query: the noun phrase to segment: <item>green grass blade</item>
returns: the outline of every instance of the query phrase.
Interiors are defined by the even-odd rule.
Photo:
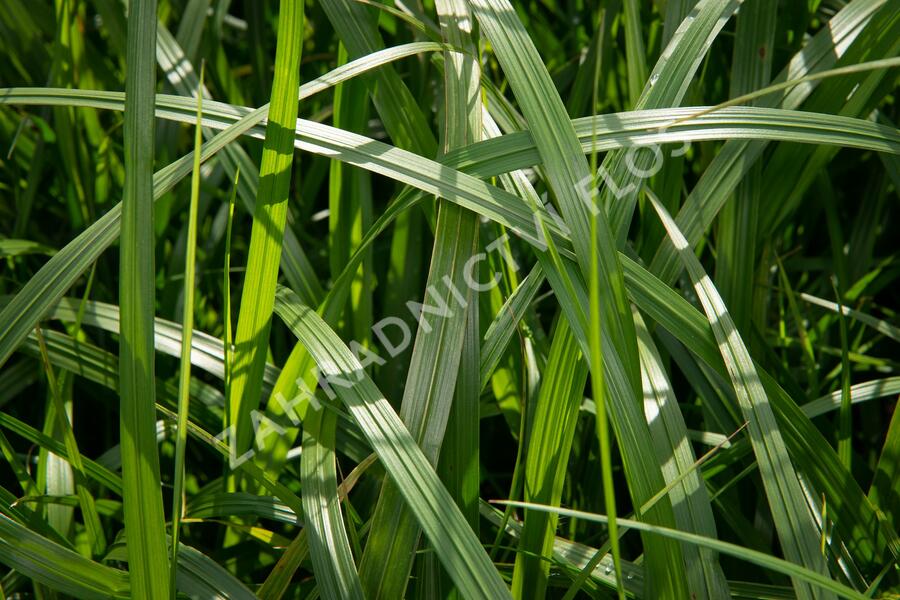
[[[874,475],[868,494],[869,501],[884,513],[888,522],[895,528],[900,521],[900,504],[896,492],[896,482],[898,478],[898,467],[895,458],[900,451],[900,417],[895,407],[894,413],[890,421]]]
[[[663,46],[668,45],[672,37],[699,0],[670,0],[666,5],[665,9],[664,28],[662,39]]]
[[[450,405],[437,471],[475,534],[479,532],[478,500],[480,493],[480,373],[480,290],[474,290],[464,316],[465,321],[455,388]],[[443,55],[445,94],[444,152],[469,145],[481,139],[483,131],[480,80],[481,71],[478,59],[477,41],[473,37],[472,15],[463,0],[437,0],[436,6],[443,39],[448,45],[463,52],[446,51]],[[439,585],[443,594],[454,596],[453,585],[445,571],[440,571],[440,576],[424,582],[423,590],[430,585]],[[477,214],[466,211],[465,217],[477,251],[480,225]],[[428,572],[435,576],[440,569],[431,554],[426,565],[432,566]],[[446,276],[459,281],[457,269],[450,269]],[[464,272],[474,259],[471,255],[463,266]],[[463,273],[463,279],[468,289],[473,287]],[[453,213],[446,204],[438,210]],[[436,238],[435,244],[448,242]],[[454,349],[447,347],[446,352],[452,353]]]
[[[160,26],[158,30],[158,42],[157,61],[175,90],[183,96],[193,96],[199,88],[205,98],[210,98],[209,93],[197,78],[197,73],[176,40],[164,27]],[[288,282],[302,293],[309,302],[319,301],[323,293],[311,264],[292,229],[289,227],[285,229],[281,267]],[[243,206],[249,213],[253,214],[259,187],[258,168],[248,154],[239,145],[227,145],[220,158],[230,178],[237,180],[236,173],[242,170],[245,175],[242,181],[238,180],[238,190]],[[204,128],[204,136],[208,138],[212,137],[212,130]],[[288,212],[288,223],[292,218]]]
[[[557,566],[570,572],[574,569],[582,573],[586,567],[593,567],[585,575],[600,583],[611,590],[618,589],[618,581],[610,553],[601,553],[598,560],[598,549],[557,536],[553,541],[552,559]],[[636,597],[643,597],[643,568],[623,559],[621,563],[624,579],[622,583],[627,594]],[[499,527],[504,524],[503,513],[482,500],[479,506],[481,514],[488,522]],[[505,533],[517,539],[521,534],[522,526],[520,522],[510,519],[505,522]],[[580,574],[571,573],[576,579]]]
[[[636,106],[643,90],[648,80],[648,70],[646,62],[646,53],[643,39],[640,9],[640,3],[636,0],[624,0],[623,4],[624,10],[624,21],[629,98],[629,105]]]
[[[202,134],[201,130],[202,114],[202,93],[197,93],[197,120],[195,128],[194,153],[184,271],[184,295],[182,325],[181,362],[179,376],[178,420],[176,438],[172,513],[171,552],[170,567],[171,571],[170,586],[175,589],[178,567],[178,555],[180,531],[184,501],[185,454],[187,438],[187,428],[190,394],[192,339],[193,332],[197,235],[197,215],[200,191]],[[200,83],[203,81],[203,73],[201,69]]]
[[[879,333],[895,341],[900,342],[900,328],[896,327],[885,320],[877,318],[863,312],[851,308],[845,305],[836,303],[807,293],[800,293],[799,298],[809,303],[846,316],[858,321],[872,328]]]
[[[731,202],[727,203],[719,215],[715,280],[717,288],[728,305],[738,330],[746,336],[749,332],[753,310],[755,271],[757,248],[756,240],[760,201],[761,167],[757,162],[738,186]],[[751,0],[744,3],[737,17],[730,96],[739,96],[769,84],[774,49],[776,2],[772,0]]]
[[[742,559],[789,576],[796,581],[801,581],[806,585],[818,590],[814,597],[841,597],[862,600],[865,596],[854,590],[832,580],[820,573],[764,553],[730,543],[672,529],[657,526],[638,521],[622,519],[624,526],[666,536],[683,542],[701,545],[710,549]],[[551,507],[545,507],[526,503],[514,502],[515,506],[529,507],[535,510],[545,510],[555,512],[562,516],[576,517],[603,523],[607,522],[607,518],[601,515]]]
[[[680,105],[695,74],[712,43],[740,3],[736,0],[700,0],[677,29],[652,70],[648,82],[634,108],[650,109],[666,107],[676,107]],[[614,152],[604,158],[600,172],[604,185],[602,197],[603,205],[608,208],[610,225],[620,246],[627,232],[638,193],[637,184],[641,179],[640,174],[649,171],[658,155],[654,151],[634,153]]]
[[[525,469],[524,498],[526,502],[558,506],[561,500],[565,475],[588,372],[588,368],[565,318],[561,317],[557,323],[546,368],[546,374],[542,380],[533,418],[535,425],[529,439]],[[512,591],[516,598],[544,598],[547,589],[550,567],[549,559],[552,552],[557,524],[555,515],[543,512],[533,512],[526,510],[513,574]]]
[[[839,332],[841,347],[841,371],[840,380],[842,396],[838,417],[837,448],[838,455],[843,465],[848,472],[852,472],[852,411],[850,391],[851,385],[850,381],[852,373],[849,358],[849,337],[847,319],[844,313],[841,297],[838,287],[834,285],[834,291],[838,301],[838,312]]]
[[[263,584],[257,592],[257,596],[263,600],[279,600],[287,590],[295,572],[300,565],[308,556],[309,548],[307,533],[304,528],[292,541],[280,559]]]
[[[123,472],[123,494],[126,532],[130,540],[130,570],[133,597],[166,600],[170,597],[169,570],[155,425],[155,353],[153,347],[153,326],[155,288],[153,212],[153,175],[154,121],[156,0],[135,0],[129,12],[124,136],[125,156],[125,186],[121,217],[120,285],[121,321],[120,344],[120,423]]]
[[[86,478],[80,453],[71,423],[62,399],[58,381],[55,376],[49,359],[45,342],[41,329],[37,327],[35,331],[50,390],[49,394],[52,400],[52,407],[56,421],[56,430],[61,433],[67,450],[75,480],[76,491],[93,555],[100,556],[105,552],[106,542],[102,526],[96,509],[94,497],[86,486]]]
[[[305,517],[305,529],[309,543],[309,549],[320,594],[326,599],[364,599],[362,589],[345,530],[338,497],[334,449],[336,416],[327,409],[309,410],[304,420],[303,449],[301,456],[301,480]]]
[[[304,17],[302,3],[297,0],[281,1],[273,87],[260,172],[260,185],[257,196],[241,302],[235,339],[233,374],[228,402],[228,425],[235,428],[233,444],[239,457],[250,447],[252,432],[250,413],[260,405],[262,381],[283,240],[294,152],[293,135],[298,109],[299,68]]]
[[[516,332],[516,323],[524,317],[527,308],[531,304],[545,279],[539,263],[535,264],[530,273],[523,279],[499,310],[495,318],[488,327],[484,335],[483,344],[480,351],[481,360],[480,373],[480,389],[484,389],[488,384],[492,375],[500,361],[506,348]]]
[[[417,316],[419,325],[413,347],[400,413],[400,417],[433,466],[437,465],[456,386],[468,319],[478,306],[473,286],[468,284],[478,246],[478,223],[476,215],[452,203],[442,203],[438,210],[434,249],[423,304],[440,309],[439,318],[433,318],[423,309]],[[376,507],[374,521],[360,565],[360,573],[367,596],[389,598],[403,595],[414,556],[413,550],[419,536],[419,527],[401,500],[402,495],[393,480],[386,479]],[[446,116],[444,140],[445,150],[465,145],[477,139],[481,131],[481,106],[479,100],[479,68],[473,56],[454,52],[445,52]],[[439,0],[437,5],[445,39],[450,44],[472,52],[471,17],[464,3]]]
[[[639,381],[636,338],[612,234],[604,212],[591,202],[592,177],[572,125],[546,69],[511,5],[504,0],[479,0],[473,3],[473,9],[502,66],[530,127],[547,176],[548,186],[558,202],[567,226],[572,230],[572,241],[583,276],[588,280],[592,275],[593,257],[598,256],[596,265],[602,309],[600,322],[606,350],[602,362],[605,375],[594,371],[594,378],[603,377],[610,402],[610,414],[624,459],[629,482],[629,491],[636,505],[640,505],[664,484],[658,463],[650,448],[640,440],[648,438],[647,425],[638,409]],[[685,592],[680,548],[670,542],[646,538],[644,547],[648,568],[659,593],[678,595]],[[652,521],[669,525],[673,524],[671,509],[667,502],[656,507],[644,517]],[[582,337],[583,349],[589,357],[592,349]],[[596,222],[596,235],[592,235],[592,214]],[[580,321],[569,315],[570,324]],[[599,360],[589,364],[600,366]]]
[[[770,108],[736,107],[719,109],[714,107],[684,107],[680,108],[643,110],[575,119],[573,123],[584,153],[626,149],[638,145],[661,144],[730,139],[784,141],[842,146],[896,154],[900,153],[900,135],[895,128],[860,119],[841,116]],[[487,177],[540,164],[541,159],[528,133],[518,132],[475,144],[441,158],[441,163],[480,177]],[[119,92],[104,92],[27,88],[0,89],[0,104],[74,104],[121,111],[123,95]],[[204,124],[223,130],[241,119],[253,115],[252,126],[242,132],[258,139],[264,139],[264,128],[256,126],[265,116],[265,108],[256,110],[212,101],[204,102]],[[173,96],[157,95],[158,117],[194,124],[194,100]],[[312,134],[311,129],[328,127],[301,119],[294,139],[299,148],[320,153],[314,142],[323,140],[321,131]],[[318,91],[337,80],[336,76],[319,78],[324,83],[309,87]],[[341,67],[334,72],[342,71],[340,79],[350,73]],[[380,143],[376,148],[391,147]],[[301,92],[301,98],[310,97]]]
[[[251,591],[225,569],[214,561],[210,557],[191,547],[183,544],[178,553],[179,562],[177,576],[177,588],[180,593],[193,598],[207,598],[211,600],[251,600],[256,597]],[[107,560],[127,562],[128,558],[127,547],[127,541],[123,538],[107,555]]]
[[[900,394],[900,378],[895,377],[882,378],[854,385],[850,389],[850,394],[853,404],[864,402],[884,397]],[[839,390],[807,403],[802,406],[803,413],[811,418],[839,409],[842,401],[843,390]]]
[[[776,527],[784,551],[789,560],[819,573],[826,573],[824,561],[818,549],[818,529],[810,514],[794,468],[767,397],[751,359],[723,302],[675,223],[651,193],[647,194],[680,254],[709,320],[736,392],[743,414],[749,422],[749,432]],[[794,579],[795,589],[800,597],[817,597],[805,581]]]
[[[437,144],[426,119],[408,88],[390,65],[371,74],[374,81],[372,96],[375,106],[395,144],[399,147],[413,151],[427,157],[435,156]],[[377,24],[366,6],[351,0],[324,0],[321,5],[352,58],[358,59],[383,49],[383,42],[377,30]]]
[[[95,598],[99,600],[110,598],[128,598],[130,590],[128,573],[99,564],[83,557],[36,534],[26,527],[15,522],[5,515],[0,515],[0,561],[48,587],[79,598]]]
[[[477,220],[474,214],[448,202],[439,210],[435,250],[426,290],[433,290],[422,300],[430,306],[446,307],[449,314],[440,319],[423,312],[414,347],[400,415],[404,422],[432,465],[436,465],[455,387],[467,320],[467,306],[473,306],[474,292],[465,280],[471,269],[471,257],[476,256]],[[360,569],[366,589],[374,595],[376,589],[390,597],[401,594],[410,567],[400,568],[403,561],[413,559],[410,550],[418,536],[416,524],[406,515],[394,482],[387,481],[378,504],[383,508],[376,510],[377,524],[371,533]],[[397,552],[389,564],[379,564],[393,553]],[[460,292],[466,300],[463,307],[456,296]]]
[[[222,566],[217,563],[211,558],[192,547],[182,544],[178,553],[178,566],[177,589],[182,593],[192,597],[197,597],[226,600],[251,600],[257,597],[248,588]]]
[[[339,396],[361,428],[403,496],[455,584],[467,598],[509,598],[508,590],[446,490],[441,484],[425,456],[386,400],[367,376],[359,362],[350,351],[312,310],[301,304],[295,294],[282,288],[276,298],[276,311],[314,358],[332,393]]]
[[[652,442],[659,458],[668,487],[676,483],[669,493],[678,529],[712,538],[717,538],[716,526],[705,483],[696,469],[696,459],[689,440],[686,425],[661,359],[649,331],[639,313],[635,312],[635,322],[642,367],[642,383],[644,395],[644,409],[650,428]],[[691,591],[698,596],[712,599],[729,595],[728,585],[716,554],[704,549],[682,544],[686,569]]]

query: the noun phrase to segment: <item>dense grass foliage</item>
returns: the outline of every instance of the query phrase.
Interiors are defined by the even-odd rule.
[[[0,5],[0,575],[0,595],[9,598],[648,598],[900,598],[900,328],[896,308],[900,299],[900,153],[896,85],[900,60],[900,6],[893,0],[244,0],[4,0]]]

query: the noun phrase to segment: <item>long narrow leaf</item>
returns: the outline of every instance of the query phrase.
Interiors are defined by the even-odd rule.
[[[825,573],[824,561],[818,549],[818,529],[810,514],[792,463],[767,397],[751,359],[723,302],[675,223],[652,194],[648,195],[683,261],[711,325],[736,392],[741,409],[749,423],[750,437],[759,466],[769,503],[782,546],[789,559],[818,573]],[[800,597],[817,597],[805,581],[794,578],[794,587]]]
[[[166,600],[170,597],[169,573],[155,424],[155,353],[153,347],[153,320],[155,309],[155,288],[153,212],[153,177],[155,61],[156,0],[136,0],[131,4],[128,22],[128,39],[124,137],[125,155],[125,187],[121,217],[120,285],[121,323],[120,346],[120,431],[121,435],[125,529],[131,543],[130,562],[133,595],[155,600]]]

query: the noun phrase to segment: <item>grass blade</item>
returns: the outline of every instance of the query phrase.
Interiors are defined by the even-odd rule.
[[[548,186],[558,202],[566,224],[572,231],[571,237],[582,275],[589,281],[596,265],[602,309],[600,323],[604,338],[603,373],[592,371],[593,378],[603,378],[610,402],[610,414],[623,455],[629,482],[629,491],[635,504],[639,506],[664,484],[658,463],[650,448],[639,441],[648,437],[646,422],[638,409],[639,381],[636,338],[611,230],[604,211],[595,205],[591,193],[593,179],[566,111],[538,54],[511,5],[505,0],[477,0],[472,3],[473,9],[500,62],[528,122],[546,173]],[[685,593],[680,548],[669,542],[645,538],[645,549],[648,567],[658,588],[650,593],[677,595]],[[671,510],[667,501],[655,507],[645,518],[658,523],[673,524]],[[579,339],[586,356],[598,359],[590,363],[594,368],[601,364],[586,336]],[[567,315],[571,325],[586,321],[576,315]],[[592,235],[592,215],[596,222],[596,235]]]
[[[635,312],[635,322],[642,367],[642,382],[644,394],[644,408],[650,428],[652,442],[659,458],[668,487],[677,482],[669,493],[678,529],[712,538],[717,537],[716,526],[705,483],[695,468],[696,460],[689,441],[686,425],[661,359],[649,331],[639,313]],[[686,570],[691,590],[699,597],[713,598],[730,596],[728,585],[716,554],[704,549],[682,544]]]
[[[894,458],[900,451],[900,412],[895,409],[894,414],[890,422],[868,495],[869,500],[885,514],[888,522],[895,528],[900,520],[900,502],[897,497],[896,490],[896,482],[898,478],[898,470],[897,463]]]
[[[125,186],[121,217],[120,286],[121,322],[120,345],[120,419],[125,527],[130,543],[129,561],[133,596],[157,600],[168,600],[171,593],[168,574],[169,570],[155,425],[155,354],[153,346],[153,329],[155,285],[153,213],[153,170],[154,127],[156,0],[133,0],[129,12],[124,136],[125,156]]]
[[[327,409],[309,410],[304,420],[303,447],[301,458],[301,483],[303,491],[302,497],[306,519],[305,523],[311,559],[321,595],[328,599],[364,599],[362,589],[345,530],[341,513],[337,487],[334,449],[336,416]]]
[[[64,405],[62,399],[58,381],[54,375],[41,329],[37,327],[35,331],[50,390],[49,394],[52,400],[52,409],[56,419],[56,430],[61,433],[68,452],[69,461],[75,478],[75,488],[84,519],[88,537],[93,555],[100,556],[105,552],[106,542],[101,523],[96,509],[94,497],[86,486],[86,476],[75,436]]]
[[[187,426],[190,395],[191,359],[194,316],[194,291],[197,237],[197,215],[200,191],[202,134],[201,130],[202,114],[202,93],[197,93],[197,122],[195,128],[194,153],[184,272],[184,297],[182,323],[181,363],[179,374],[178,420],[176,438],[172,514],[171,552],[170,567],[171,571],[170,586],[174,589],[176,585],[180,530],[184,501],[185,454],[187,438]],[[203,70],[200,79],[202,86]]]
[[[478,307],[473,286],[468,284],[478,243],[478,223],[476,215],[452,203],[442,203],[438,210],[434,248],[423,304],[434,302],[441,318],[436,321],[422,309],[418,316],[419,324],[412,352],[400,413],[401,418],[432,465],[437,465],[456,386],[467,325]],[[396,482],[387,478],[382,488],[360,567],[361,578],[368,596],[391,598],[403,595],[414,556],[413,550],[419,536],[419,526],[409,515]],[[445,55],[446,109],[445,150],[465,145],[477,139],[481,130],[481,108],[478,91],[479,68],[472,55],[447,51]],[[463,2],[438,0],[437,7],[445,40],[450,44],[472,52],[471,17]]]
[[[644,43],[641,28],[640,3],[636,0],[624,0],[624,22],[626,46],[626,60],[628,75],[629,105],[634,106],[638,103],[642,91],[647,83],[648,77]]]
[[[93,562],[34,533],[29,529],[0,513],[0,561],[33,579],[55,590],[81,598],[94,598],[100,600],[111,598],[128,598],[130,590],[128,573]]]
[[[759,213],[761,167],[757,162],[736,189],[734,198],[724,206],[719,216],[715,280],[717,288],[730,309],[738,329],[745,337],[750,330],[755,298],[754,289],[757,246],[756,242]],[[767,85],[770,79],[776,23],[777,2],[773,0],[751,0],[744,3],[737,17],[730,96],[736,97]]]
[[[862,600],[865,596],[817,572],[767,554],[729,543],[697,535],[657,526],[638,521],[621,519],[624,526],[654,533],[689,543],[700,545],[719,552],[752,562],[767,569],[771,569],[789,576],[796,581],[802,581],[808,586],[818,588],[818,592],[812,597],[841,597]],[[601,515],[557,508],[517,502],[509,503],[516,506],[529,507],[535,510],[546,510],[565,516],[587,519],[602,523],[607,522],[607,518]]]
[[[744,416],[750,423],[748,428],[779,537],[786,556],[792,561],[818,573],[826,573],[824,561],[818,550],[818,528],[812,519],[769,401],[750,357],[723,302],[673,220],[649,191],[648,195],[683,261],[706,313],[734,386]],[[805,581],[794,578],[794,585],[799,597],[823,597],[815,594]]]
[[[302,3],[298,0],[285,0],[280,3],[280,10],[274,78],[260,172],[260,185],[257,196],[246,272],[235,339],[233,374],[228,402],[228,425],[235,427],[233,443],[238,457],[250,447],[252,434],[251,413],[260,404],[262,379],[266,360],[266,353],[287,212],[287,204],[294,154],[293,135],[298,109],[299,68],[304,17]]]
[[[524,497],[526,502],[558,506],[561,499],[565,474],[588,373],[587,363],[583,359],[577,343],[564,317],[560,317],[557,323],[547,365],[547,373],[542,381],[533,418],[535,425],[529,439],[525,470]],[[550,567],[549,559],[552,553],[557,523],[556,516],[551,513],[526,511],[513,573],[512,590],[516,598],[544,598],[548,584]]]
[[[314,358],[331,392],[341,399],[359,425],[397,486],[460,592],[470,598],[509,598],[508,590],[446,490],[441,484],[425,456],[383,396],[368,377],[357,359],[315,312],[301,304],[295,294],[281,287],[276,298],[276,311]]]

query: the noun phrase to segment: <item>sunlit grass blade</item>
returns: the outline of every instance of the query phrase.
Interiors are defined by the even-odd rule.
[[[475,534],[479,533],[478,501],[480,494],[480,398],[481,334],[480,299],[482,288],[466,277],[465,270],[473,272],[472,261],[483,254],[473,253],[463,266],[463,282],[472,290],[470,303],[465,312],[465,320],[455,387],[449,410],[437,472]],[[478,43],[475,37],[471,13],[463,0],[437,0],[436,7],[443,40],[457,51],[444,53],[445,117],[443,132],[443,152],[469,145],[481,139],[483,134],[483,108],[480,85],[481,69],[478,60]],[[456,596],[452,581],[431,554],[427,564],[429,576],[422,589],[437,588],[445,595]],[[479,246],[479,221],[477,213],[466,211],[466,216],[476,250]],[[458,282],[458,269],[451,269],[446,275]],[[442,205],[439,210],[450,212],[447,205]]]
[[[416,316],[418,324],[400,410],[400,417],[433,467],[437,465],[451,407],[455,400],[477,404],[477,398],[454,397],[468,323],[478,308],[476,288],[472,283],[473,265],[478,256],[478,221],[475,214],[449,202],[439,205],[433,253],[421,309]],[[386,479],[374,513],[374,520],[360,565],[360,573],[367,596],[390,598],[403,595],[419,535],[419,526],[408,514],[395,481]],[[446,119],[444,126],[444,151],[476,141],[481,135],[481,108],[478,83],[480,70],[474,56],[450,51],[445,53]],[[444,37],[448,43],[474,53],[474,45],[471,39],[472,18],[463,2],[438,0],[437,7]],[[467,422],[462,425],[470,428],[474,424]]]
[[[824,561],[818,549],[818,529],[810,514],[792,463],[767,397],[748,352],[723,302],[675,223],[649,190],[648,197],[656,210],[683,261],[706,313],[737,394],[737,398],[745,417],[749,422],[749,432],[780,541],[788,559],[819,573],[826,573]],[[817,597],[805,581],[794,579],[794,585],[799,597]]]
[[[178,425],[177,423],[173,490],[170,570],[171,574],[170,586],[174,589],[176,585],[180,531],[184,501],[185,453],[187,440],[187,426],[190,395],[191,360],[194,313],[195,279],[197,236],[197,215],[200,191],[202,134],[201,130],[202,112],[202,93],[197,93],[197,122],[195,127],[194,154],[185,256],[182,328],[181,363],[179,374]],[[202,86],[203,73],[201,69],[200,81]]]
[[[0,515],[0,561],[55,590],[81,598],[95,598],[99,600],[110,598],[128,598],[130,594],[129,574],[120,570],[105,566],[85,558],[36,534],[26,527],[15,522],[5,515]]]
[[[446,490],[441,484],[425,456],[386,400],[365,373],[360,363],[349,350],[313,311],[298,302],[296,295],[282,287],[277,296],[276,311],[314,358],[322,376],[357,421],[425,533],[445,568],[463,595],[474,598],[509,598],[509,592],[484,550],[466,523],[461,513]]]
[[[468,306],[476,306],[474,289],[466,283],[465,277],[471,277],[471,258],[476,255],[477,219],[473,214],[456,205],[448,203],[440,208],[436,233],[436,244],[424,303],[430,308],[429,312],[422,310],[419,330],[414,347],[400,415],[431,464],[436,466],[457,379],[457,373],[466,327]],[[394,481],[386,481],[379,504],[382,508],[376,510],[377,524],[371,531],[361,567],[362,577],[370,594],[380,589],[388,598],[403,591],[392,587],[387,581],[396,577],[395,585],[405,583],[406,576],[398,577],[399,573],[409,570],[400,568],[398,563],[413,558],[409,550],[418,536],[417,526],[407,517]],[[401,553],[388,564],[380,565],[380,561],[391,555],[386,548],[395,548]],[[437,316],[428,313],[435,310],[440,311]]]
[[[256,597],[252,592],[224,567],[205,554],[192,547],[182,544],[178,552],[178,565],[177,588],[180,592],[191,597],[200,597],[227,600],[252,600]]]
[[[734,107],[707,112],[710,107],[683,107],[679,108],[643,110],[577,119],[572,122],[584,152],[624,149],[642,145],[730,139],[773,140],[842,146],[900,154],[900,135],[895,128],[865,120],[834,115],[768,108]],[[522,131],[448,153],[440,162],[479,177],[488,177],[537,165],[541,160],[531,137]],[[123,95],[119,92],[91,92],[52,89],[14,88],[0,91],[0,104],[74,104],[121,111]],[[255,110],[208,100],[204,104],[204,125],[224,129],[240,119],[249,119],[250,126],[241,132],[258,139],[264,139],[265,128],[257,125],[265,117],[267,106]],[[158,117],[194,124],[196,118],[193,99],[162,95],[157,95]],[[300,120],[295,136],[297,147],[317,153],[314,141],[320,138],[313,131],[322,124]],[[322,78],[323,84],[310,85],[309,89],[321,91],[350,73],[340,67],[341,74]],[[385,57],[404,56],[413,50],[405,47],[394,53],[385,52]],[[301,90],[301,99],[308,97],[305,84]],[[353,64],[355,73],[362,66]]]
[[[596,274],[599,285],[599,328],[591,334],[599,340],[600,329],[604,337],[604,353],[602,363],[595,347],[584,337],[579,340],[592,368],[593,379],[602,379],[610,404],[610,415],[623,456],[632,500],[639,505],[663,485],[662,474],[650,448],[640,441],[648,436],[647,425],[638,408],[639,374],[634,326],[627,301],[613,235],[603,209],[593,204],[593,179],[574,130],[548,73],[512,6],[506,0],[479,0],[472,3],[473,10],[490,42],[528,122],[546,174],[548,187],[556,199],[571,235],[581,273],[586,281]],[[680,547],[668,541],[646,538],[644,552],[657,592],[676,595],[685,593]],[[655,522],[673,525],[671,508],[666,500],[643,517]],[[584,320],[567,313],[570,324],[576,327]],[[601,366],[604,373],[596,371]]]
[[[258,597],[264,600],[278,600],[286,592],[295,572],[306,559],[309,553],[309,541],[304,527],[290,543],[257,592]],[[343,500],[350,491],[361,474],[375,462],[375,455],[371,455],[354,468],[353,472],[344,479],[338,489],[338,495]],[[267,511],[264,515],[274,518],[270,513],[272,503],[259,502],[259,496],[251,496],[243,501],[249,500],[255,507],[260,506]],[[277,509],[292,523],[296,522],[296,514],[279,506]],[[226,506],[225,513],[230,512]]]
[[[882,378],[854,385],[850,389],[850,395],[853,404],[859,403],[890,396],[900,394],[900,377],[894,377]],[[830,394],[809,402],[802,406],[803,413],[812,418],[838,409],[842,401],[843,391],[838,390]]]
[[[292,134],[298,111],[299,68],[304,17],[302,3],[297,0],[284,0],[280,5],[280,10],[274,80],[260,172],[260,186],[257,195],[245,276],[235,338],[234,360],[228,406],[227,425],[235,428],[233,443],[239,456],[249,448],[253,431],[250,416],[260,403],[262,378],[265,365],[275,292],[281,256],[294,151]]]
[[[848,306],[837,303],[806,293],[799,293],[799,298],[809,303],[846,316],[858,321],[872,328],[879,333],[895,341],[900,342],[900,329],[883,319],[879,319],[863,312],[853,309]]]
[[[742,559],[789,576],[796,581],[801,581],[812,589],[816,589],[814,597],[841,597],[861,600],[867,596],[830,579],[820,573],[770,555],[733,544],[694,534],[657,526],[634,520],[621,519],[622,523],[627,527],[665,536],[688,543],[700,545],[715,551]],[[587,519],[602,523],[608,522],[605,516],[579,511],[516,502],[511,504],[536,510],[544,510],[564,516]]]
[[[336,416],[326,408],[308,411],[304,420],[303,449],[301,457],[301,481],[305,514],[305,530],[309,541],[310,553],[320,593],[323,597],[336,600],[347,599],[363,599],[363,593],[343,522],[337,488],[334,447]]]
[[[642,383],[644,395],[644,410],[649,424],[652,442],[661,463],[668,487],[674,485],[669,493],[676,522],[680,530],[713,538],[717,537],[717,529],[705,483],[696,469],[696,459],[689,440],[686,425],[662,360],[642,317],[636,311],[635,319],[642,370]],[[729,595],[729,589],[717,555],[704,549],[682,544],[685,560],[685,567],[692,592],[698,597],[715,598]]]

